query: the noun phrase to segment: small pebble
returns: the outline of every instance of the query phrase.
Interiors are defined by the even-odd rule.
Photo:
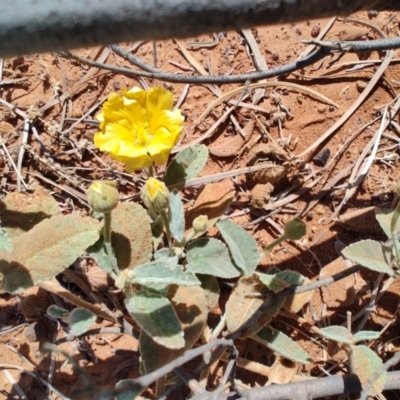
[[[318,106],[318,111],[320,114],[324,114],[326,112],[327,108],[325,105],[322,105]]]
[[[297,97],[297,102],[300,104],[302,104],[304,100],[304,96],[303,96],[300,94],[298,94]]]
[[[330,149],[327,148],[323,150],[313,158],[313,161],[315,165],[323,167],[325,166],[329,158],[330,154]]]
[[[319,25],[314,25],[312,28],[311,32],[311,36],[314,38],[315,38],[319,35],[320,31],[320,29],[321,29]]]
[[[365,81],[362,81],[360,80],[356,82],[356,86],[359,93],[360,91],[360,93],[366,88],[367,84]]]

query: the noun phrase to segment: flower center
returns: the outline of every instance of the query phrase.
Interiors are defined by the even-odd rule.
[[[134,123],[132,124],[131,131],[133,135],[134,143],[137,145],[145,147],[150,143],[153,138],[153,136],[149,130],[149,126],[148,122],[140,121],[141,122]]]

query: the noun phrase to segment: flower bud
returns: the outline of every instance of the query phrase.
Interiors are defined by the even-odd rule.
[[[200,215],[193,220],[192,224],[193,230],[194,228],[195,233],[204,233],[208,228],[209,221],[207,216],[205,215]]]
[[[292,240],[300,240],[306,233],[306,227],[305,223],[299,218],[297,217],[292,220],[286,223],[284,227],[284,233],[285,239]]]
[[[131,269],[127,268],[127,269],[121,271],[115,281],[115,286],[121,290],[129,286],[132,280],[134,279],[135,275],[134,271]]]
[[[118,191],[116,188],[116,181],[106,181],[96,181],[92,184],[90,186],[86,192],[88,202],[91,208],[96,212],[102,213],[106,213],[110,212],[118,205],[119,197]]]
[[[183,248],[179,247],[174,247],[173,249],[175,256],[176,256],[180,259],[184,258],[186,255]]]
[[[141,197],[146,207],[150,210],[154,211],[158,213],[164,210],[168,207],[169,203],[169,191],[164,182],[158,180],[152,177],[149,177],[143,189]]]

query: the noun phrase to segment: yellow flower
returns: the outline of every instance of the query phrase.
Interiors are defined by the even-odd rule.
[[[172,110],[173,102],[173,96],[171,92],[160,87],[152,88],[146,91],[136,87],[128,91],[124,89],[121,95],[115,93],[111,94],[103,106],[102,112],[96,116],[100,123],[100,131],[94,135],[94,145],[104,152],[108,152],[115,160],[125,163],[127,171],[131,172],[144,167],[149,167],[154,163],[161,166],[166,163],[172,149],[175,145],[183,128],[183,117],[179,109]]]
[[[150,210],[154,211],[158,213],[164,210],[168,207],[169,203],[169,191],[164,182],[152,177],[149,177],[143,189],[141,197],[146,207]]]

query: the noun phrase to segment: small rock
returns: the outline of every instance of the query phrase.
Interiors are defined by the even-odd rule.
[[[304,98],[305,97],[300,94],[298,94],[297,97],[297,102],[300,104],[302,104],[304,99]]]
[[[315,38],[319,35],[320,32],[320,28],[321,29],[319,25],[314,25],[311,31],[311,35],[314,39]]]
[[[360,80],[356,82],[356,86],[359,93],[360,91],[360,93],[366,88],[367,84],[365,81],[362,81]]]
[[[323,150],[317,155],[313,158],[314,164],[318,166],[324,167],[326,164],[329,158],[330,154],[330,149],[328,148],[326,148]]]

